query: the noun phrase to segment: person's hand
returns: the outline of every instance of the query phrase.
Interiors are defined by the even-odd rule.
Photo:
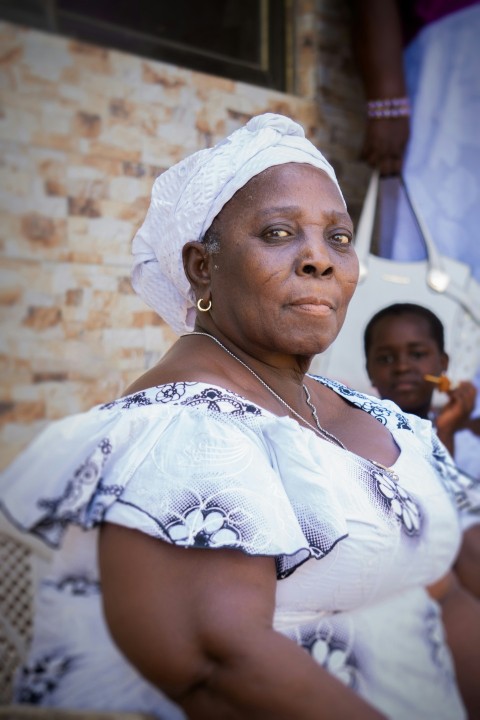
[[[364,143],[361,153],[361,159],[365,160],[372,168],[377,168],[382,176],[399,175],[402,170],[404,155],[410,131],[410,122],[409,117],[385,118],[371,118],[367,120]]]
[[[466,427],[475,406],[476,396],[477,391],[475,385],[468,381],[463,381],[448,391],[448,402],[442,407],[437,416],[436,421],[436,426],[438,437],[452,453],[453,441],[453,436],[455,432]]]

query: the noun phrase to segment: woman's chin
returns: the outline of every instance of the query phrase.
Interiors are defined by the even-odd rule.
[[[327,342],[319,344],[321,343],[316,342],[303,345],[298,345],[294,354],[298,357],[304,357],[310,364],[316,356],[321,354],[327,351],[331,344]]]

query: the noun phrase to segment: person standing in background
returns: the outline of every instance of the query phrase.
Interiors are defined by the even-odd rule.
[[[480,245],[478,241],[480,222],[480,135],[477,128],[480,117],[480,2],[473,0],[352,0],[354,26],[353,41],[367,100],[367,122],[362,156],[371,167],[378,168],[383,176],[403,174],[411,193],[417,200],[425,220],[441,252],[469,264],[475,277],[480,280]],[[395,259],[410,260],[419,258],[424,250],[398,232],[392,255]]]
[[[361,157],[384,177],[402,174],[411,194],[415,198],[440,253],[466,263],[476,279],[480,279],[480,2],[476,0],[351,0],[353,19],[353,44],[367,99],[367,121]],[[410,261],[425,257],[424,247],[412,229],[411,213],[401,192],[395,200],[397,211],[388,253],[381,253],[395,260]],[[458,435],[457,450],[472,454],[472,438],[467,432]],[[477,400],[473,416],[480,416],[480,367],[472,379],[477,389]]]

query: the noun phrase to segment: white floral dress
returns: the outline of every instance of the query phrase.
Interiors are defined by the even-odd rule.
[[[326,668],[391,718],[451,720],[465,718],[436,605],[422,587],[440,577],[449,567],[459,547],[462,516],[479,521],[450,460],[427,421],[401,414],[394,404],[354,392],[337,382],[316,379],[388,427],[401,451],[395,466],[398,482],[366,460],[325,441],[290,418],[276,416],[225,388],[194,382],[168,384],[130,395],[51,424],[0,477],[1,506],[10,519],[54,548],[51,566],[40,582],[36,599],[34,636],[29,657],[16,678],[16,701],[48,706],[148,712],[163,720],[184,719],[184,713],[138,674],[112,643],[102,612],[97,553],[98,523],[111,522],[134,528],[166,542],[187,547],[236,548],[248,554],[275,557],[278,581],[274,625]]]

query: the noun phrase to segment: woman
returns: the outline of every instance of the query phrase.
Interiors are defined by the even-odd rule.
[[[133,287],[181,336],[159,363],[129,388],[126,396],[54,426],[5,474],[5,505],[18,522],[59,547],[55,566],[41,587],[36,631],[29,660],[18,679],[16,698],[48,705],[142,710],[161,718],[256,718],[266,720],[341,718],[466,718],[460,692],[471,707],[479,703],[471,668],[480,644],[475,602],[449,573],[460,543],[459,523],[451,492],[456,480],[443,447],[425,425],[417,437],[405,417],[375,400],[307,372],[312,357],[330,346],[341,328],[358,276],[352,226],[332,168],[291,119],[269,113],[255,118],[216,147],[198,152],[167,171],[155,181],[149,212],[134,241]],[[49,661],[57,673],[42,690],[33,670]],[[439,603],[429,598],[423,587],[447,576],[437,588]],[[442,617],[452,644],[457,680],[444,636]]]

